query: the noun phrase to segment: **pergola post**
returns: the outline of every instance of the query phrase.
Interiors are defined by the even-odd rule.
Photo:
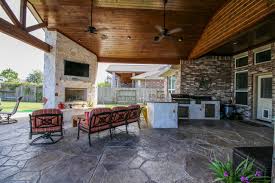
[[[114,88],[116,87],[116,73],[114,72],[112,72],[112,76],[111,87]]]

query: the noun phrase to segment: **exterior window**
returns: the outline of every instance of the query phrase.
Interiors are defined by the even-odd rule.
[[[261,98],[272,98],[272,78],[262,78],[261,81]]]
[[[255,55],[256,63],[261,63],[266,62],[271,60],[271,51],[270,49],[268,50],[256,53]]]
[[[248,103],[248,72],[246,71],[244,72],[240,72],[236,73],[235,88],[235,96],[236,104],[247,105]]]
[[[236,60],[235,64],[236,62],[236,68],[243,67],[248,65],[248,56],[247,56],[240,58],[236,59]]]
[[[167,82],[168,87],[167,85],[168,91],[168,93],[172,93],[171,94],[175,93],[176,87],[176,77],[174,76],[169,76],[168,79],[168,84]]]

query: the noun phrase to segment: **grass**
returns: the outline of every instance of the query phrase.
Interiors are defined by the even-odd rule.
[[[42,109],[43,108],[43,104],[41,103],[24,102],[21,102],[18,109],[18,112],[31,112],[38,109]],[[8,112],[12,111],[16,103],[17,102],[10,102],[2,101],[0,107],[0,108],[4,109],[1,111]]]
[[[103,105],[107,108],[111,108],[119,106],[129,106],[126,104],[105,104]]]

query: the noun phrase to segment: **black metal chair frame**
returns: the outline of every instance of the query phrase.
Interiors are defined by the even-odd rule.
[[[128,134],[128,127],[127,120],[129,116],[129,109],[123,109],[119,110],[113,111],[111,125],[112,125],[112,128],[115,130],[116,127],[125,125],[126,129],[126,133]],[[113,120],[115,119],[112,119],[116,116],[113,116],[117,113],[119,116],[119,122],[121,122],[125,121],[125,124],[117,125],[119,126],[113,126],[112,124],[113,124]],[[118,113],[126,113],[126,115],[124,116],[121,114]]]
[[[42,135],[38,137],[33,140],[30,144],[31,145],[43,145],[54,144],[61,140],[63,137],[63,114],[43,114],[39,115],[33,115],[35,116],[29,115],[30,119],[30,130],[29,139],[32,139],[32,136],[41,134]],[[44,126],[46,127],[38,127],[40,128],[44,128],[55,127],[60,126],[60,131],[50,132],[32,132],[32,120],[34,120],[34,128],[36,128],[36,121],[37,119],[41,120]],[[41,139],[50,139],[50,142],[38,143],[34,143]],[[57,123],[61,125],[56,125],[51,122],[55,119],[57,119]],[[51,137],[55,137],[56,136],[61,137],[56,140],[55,140]],[[60,132],[60,134],[54,134],[57,133]],[[47,125],[51,125],[52,126],[47,126]],[[45,118],[46,117],[48,118]],[[50,117],[52,118],[49,118]]]
[[[137,115],[139,116],[137,121],[136,121],[138,124],[139,129],[141,129],[140,122],[140,115],[143,108],[144,107],[142,107],[138,109],[134,108],[132,109],[128,109],[129,111],[128,117],[127,121],[130,117],[131,112],[138,110],[138,114]],[[133,123],[135,122],[128,123],[128,120],[126,123],[126,129],[127,129],[129,124]]]
[[[79,139],[80,135],[80,130],[81,130],[88,133],[89,146],[90,145],[91,147],[91,140],[90,135],[94,133],[99,133],[100,131],[104,131],[109,129],[110,137],[112,140],[112,134],[111,130],[112,128],[111,124],[112,116],[112,112],[103,112],[96,114],[92,114],[89,119],[89,129],[84,128],[80,126],[81,120],[84,120],[81,118],[79,118],[78,127],[78,131],[77,140]],[[98,130],[95,132],[91,133],[91,129],[94,128],[100,127],[105,125],[109,125],[109,128],[107,129]],[[92,126],[92,121],[94,117],[94,121],[99,120],[98,124],[94,126]],[[107,121],[105,120],[109,118],[110,118],[109,121]]]
[[[14,108],[12,112],[0,112],[0,124],[9,124],[19,122],[15,119],[10,118],[17,112],[17,111],[20,103],[23,98],[22,95],[20,98],[19,96],[16,102],[16,106],[15,104]]]

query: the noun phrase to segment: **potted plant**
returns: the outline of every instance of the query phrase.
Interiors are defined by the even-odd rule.
[[[232,161],[227,161],[226,163],[216,160],[210,163],[210,168],[213,172],[215,178],[213,182],[226,183],[267,183],[271,182],[269,177],[263,176],[263,172],[254,169],[253,166],[253,162],[249,162],[249,160],[247,159],[240,163],[236,169],[233,168],[233,164]]]

